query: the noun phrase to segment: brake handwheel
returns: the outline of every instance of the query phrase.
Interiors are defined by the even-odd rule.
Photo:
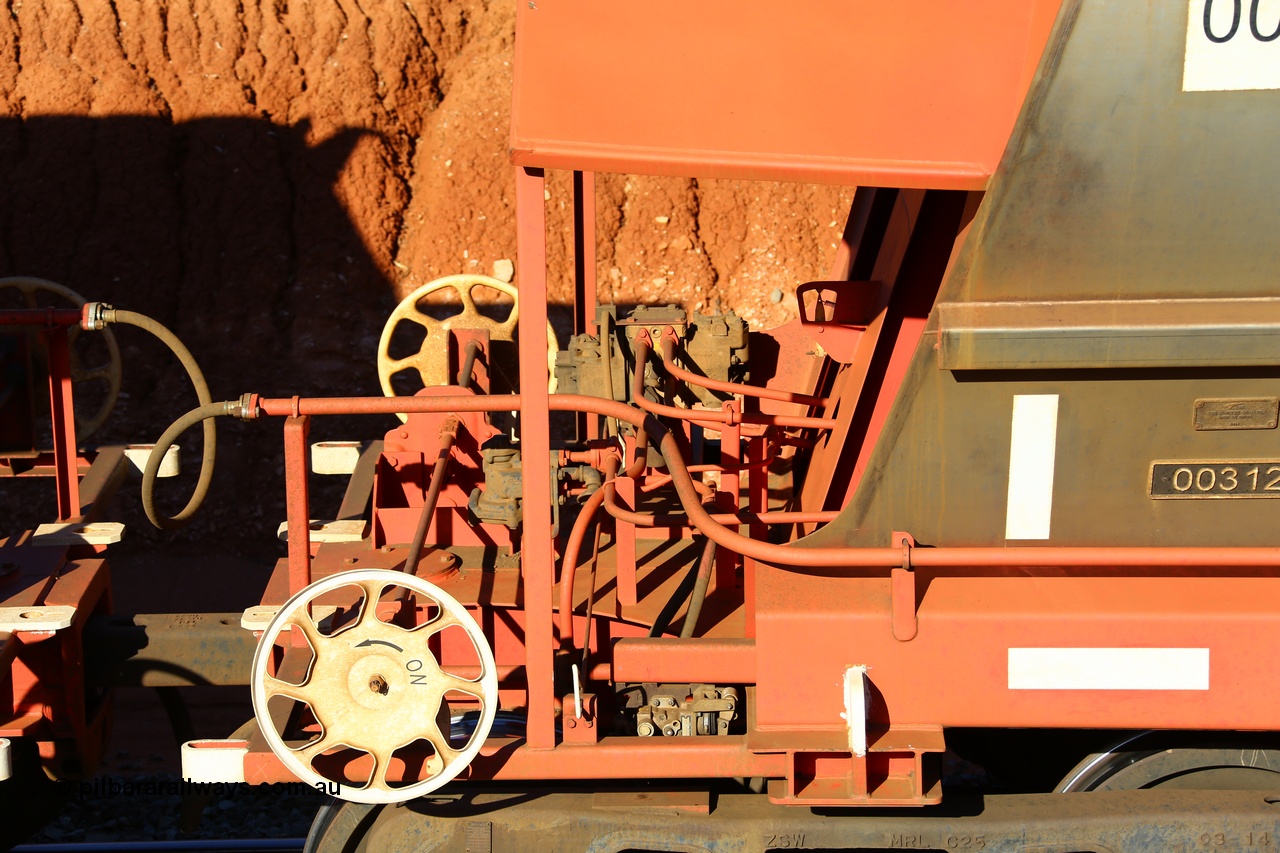
[[[84,357],[76,346],[82,332],[78,327],[68,329],[68,342],[71,379],[74,387],[85,387],[95,382],[106,383],[106,393],[96,410],[85,414],[77,408],[75,415],[77,439],[84,440],[104,424],[118,400],[122,379],[121,357],[114,334],[107,328],[98,332],[107,352],[106,362],[90,367],[84,366]],[[6,290],[16,290],[21,295],[24,307],[30,309],[40,308],[39,295],[48,294],[80,309],[87,301],[75,291],[54,282],[34,277],[19,276],[0,278],[0,293]]]
[[[519,291],[513,284],[483,275],[462,274],[439,278],[416,289],[397,305],[386,322],[379,343],[377,362],[380,383],[385,396],[397,396],[391,381],[393,376],[407,370],[416,370],[424,386],[440,386],[452,384],[449,368],[448,333],[452,329],[486,330],[491,341],[514,341],[519,318]],[[511,297],[513,304],[509,317],[500,321],[480,314],[471,292],[478,287],[493,289]],[[417,305],[428,295],[450,288],[457,291],[463,308],[462,312],[443,319],[437,319],[423,312]],[[417,353],[401,358],[391,357],[390,347],[395,330],[404,321],[424,327],[426,335]],[[549,322],[547,326],[548,367],[554,392],[555,359],[559,348],[556,334]],[[407,420],[402,413],[400,419]]]
[[[253,662],[252,697],[257,722],[270,748],[297,777],[310,785],[339,783],[341,800],[374,804],[402,802],[430,793],[454,779],[478,754],[492,725],[498,707],[498,684],[493,654],[481,628],[457,600],[431,583],[401,572],[369,569],[342,572],[312,584],[291,598],[278,612],[261,637]],[[455,625],[465,632],[480,663],[480,677],[473,681],[443,670],[429,646],[432,636]],[[408,629],[379,619],[376,605],[390,587],[403,588],[437,605],[436,616],[426,623]],[[326,634],[312,617],[308,606],[325,595],[349,586],[359,587],[364,599],[357,617],[349,624]],[[268,672],[276,641],[285,630],[300,631],[313,655],[305,678],[297,685]],[[308,706],[321,732],[303,745],[287,745],[267,704],[275,697],[285,697]],[[369,754],[374,764],[364,787],[354,786],[338,770],[315,767],[317,758],[342,747]],[[446,693],[464,693],[480,701],[480,714],[474,731],[464,745],[456,746],[450,738],[450,716]],[[405,779],[393,787],[387,780],[394,753],[421,740],[429,744],[433,754],[421,764],[417,780],[408,778],[417,761],[404,761]]]

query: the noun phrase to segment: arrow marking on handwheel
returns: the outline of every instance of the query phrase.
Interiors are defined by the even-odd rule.
[[[379,644],[391,647],[399,652],[403,653],[404,649],[390,642],[377,639],[368,639],[356,644],[355,648],[365,647],[375,644]]]

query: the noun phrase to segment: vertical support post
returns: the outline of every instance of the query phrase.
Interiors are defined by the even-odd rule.
[[[311,583],[311,563],[308,474],[309,470],[309,417],[296,415],[285,418],[284,429],[284,443],[287,515],[289,592],[291,597]]]
[[[573,333],[596,333],[595,317],[596,309],[596,250],[595,246],[596,216],[594,189],[594,172],[573,171],[573,220],[575,283]],[[599,418],[579,412],[576,417],[576,433],[579,438],[594,439],[599,437]]]
[[[747,638],[755,638],[756,594],[756,560],[743,556],[743,579],[745,619],[744,633]],[[753,513],[761,513],[767,509],[768,480],[769,476],[768,461],[763,466],[754,468],[748,474],[748,509]],[[764,436],[753,438],[749,443],[748,458],[752,463],[764,461],[771,451],[771,447]],[[758,522],[751,525],[752,538],[763,540],[767,530],[767,526]]]
[[[741,474],[735,469],[743,463],[741,426],[725,424],[721,433],[721,462],[726,471],[720,475],[720,493],[729,500],[727,505],[721,504],[722,511],[735,512],[739,510]],[[719,548],[716,555],[715,574],[716,588],[722,590],[733,589],[736,585],[737,554],[726,548]],[[725,403],[722,410],[741,412],[742,403],[735,399]]]
[[[554,715],[555,705],[553,659],[554,552],[551,534],[551,505],[549,403],[545,334],[521,334],[519,348],[519,377],[522,406],[520,426],[523,507],[521,561],[525,610],[525,642],[527,680],[527,745],[537,750],[555,747]],[[547,324],[546,247],[544,195],[545,181],[543,170],[516,167],[517,248],[521,272],[521,325],[524,330],[542,330]]]
[[[49,383],[55,475],[59,522],[79,515],[80,510],[77,443],[75,429],[68,331],[66,326],[54,326],[42,332],[49,355]]]
[[[594,173],[575,171],[573,175],[575,286],[575,332],[595,333],[596,285],[596,210],[594,188]]]

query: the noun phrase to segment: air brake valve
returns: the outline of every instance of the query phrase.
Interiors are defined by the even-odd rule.
[[[647,685],[648,703],[637,710],[637,734],[641,736],[699,736],[728,734],[730,724],[736,715],[738,692],[734,687],[718,687],[707,684],[695,684],[687,687],[682,685]]]

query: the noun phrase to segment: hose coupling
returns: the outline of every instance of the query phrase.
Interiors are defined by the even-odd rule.
[[[85,330],[103,330],[114,318],[114,308],[106,303],[98,302],[88,302],[83,306],[82,313],[81,328]]]
[[[226,414],[237,419],[246,421],[258,418],[260,414],[259,401],[261,395],[254,393],[245,393],[236,401],[229,401],[224,404]]]

